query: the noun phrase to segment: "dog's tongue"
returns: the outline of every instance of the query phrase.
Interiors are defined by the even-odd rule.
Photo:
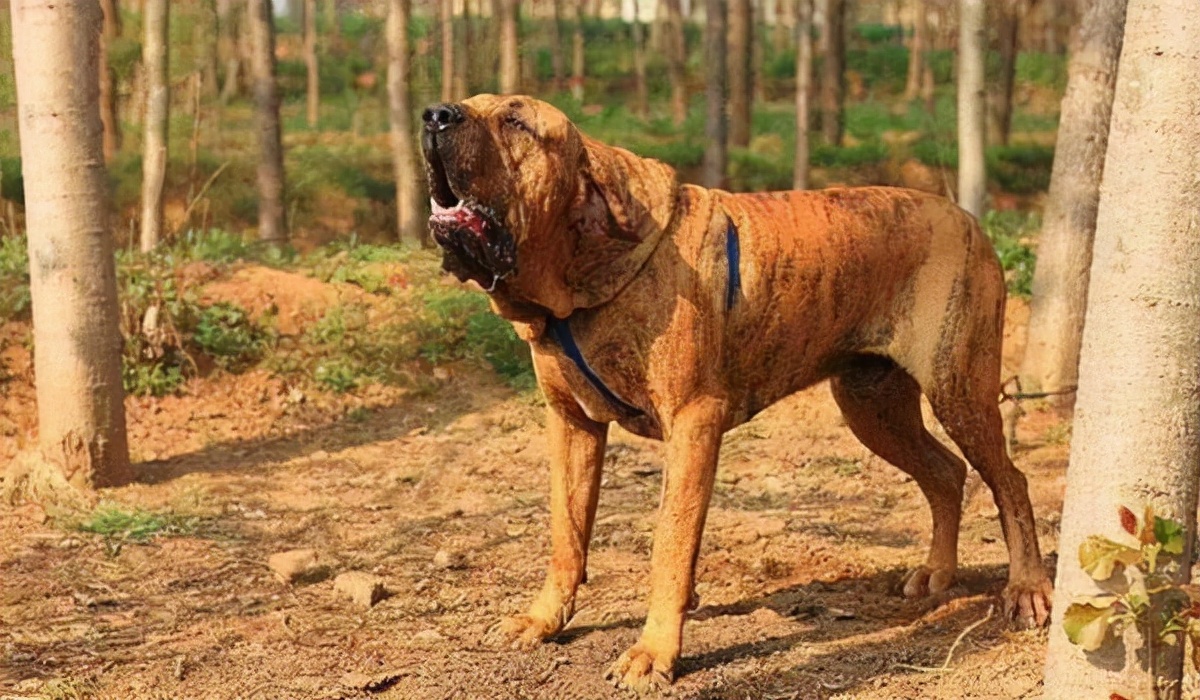
[[[484,236],[486,223],[483,217],[460,201],[457,205],[450,207],[443,207],[431,198],[431,213],[430,221],[446,226],[452,226],[456,228],[467,230],[478,236]]]

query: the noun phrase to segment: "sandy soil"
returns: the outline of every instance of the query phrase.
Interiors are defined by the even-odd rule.
[[[187,533],[136,544],[75,531],[34,505],[0,510],[0,695],[75,698],[621,698],[603,679],[604,669],[636,638],[645,606],[648,560],[662,458],[661,445],[616,431],[611,442],[590,564],[577,615],[561,639],[528,653],[490,648],[483,638],[499,617],[522,611],[539,585],[548,549],[543,411],[534,397],[516,395],[481,367],[458,366],[435,392],[375,388],[349,397],[311,393],[302,402],[287,383],[262,371],[192,381],[181,397],[129,400],[131,432],[141,483],[103,494],[110,501],[173,515]],[[727,436],[699,569],[701,606],[687,624],[676,698],[1039,698],[1045,631],[1017,631],[995,614],[966,635],[946,659],[960,632],[988,615],[1004,582],[1007,558],[990,493],[972,475],[963,526],[961,583],[935,600],[908,601],[898,594],[905,570],[923,561],[930,528],[925,502],[909,478],[872,455],[850,435],[824,385],[779,404]],[[1064,428],[1052,415],[1028,404],[1014,457],[1029,477],[1044,551],[1054,552],[1067,451]],[[32,423],[32,392],[19,343],[1,344],[12,379],[3,386],[0,461],[11,455]],[[266,564],[269,555],[297,548],[315,548],[327,578],[290,586],[278,582]],[[353,569],[381,576],[390,595],[368,610],[335,595],[332,576]],[[1017,302],[1010,310],[1009,357],[1020,347],[1025,308]],[[11,325],[0,330],[10,342],[23,332]]]

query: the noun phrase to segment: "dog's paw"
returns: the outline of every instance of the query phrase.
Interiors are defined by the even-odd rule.
[[[671,685],[674,677],[674,659],[654,652],[640,641],[624,653],[607,671],[605,676],[615,687],[631,690],[639,694],[662,691]]]
[[[1042,572],[1037,577],[1027,581],[1019,580],[1010,581],[1002,595],[1005,613],[1025,627],[1038,627],[1045,626],[1049,620],[1053,594],[1053,584]]]
[[[484,641],[495,647],[506,647],[514,649],[527,649],[535,647],[558,632],[560,628],[559,624],[529,615],[518,615],[502,620],[490,629]]]
[[[923,565],[915,570],[909,576],[903,588],[904,597],[912,599],[924,597],[942,592],[950,588],[954,582],[956,570],[952,567],[940,568],[934,568],[927,565]]]

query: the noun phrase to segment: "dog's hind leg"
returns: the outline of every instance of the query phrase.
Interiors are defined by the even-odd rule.
[[[945,590],[952,584],[957,566],[957,549],[966,465],[927,431],[922,421],[919,385],[909,374],[889,359],[875,356],[865,356],[855,360],[830,381],[833,395],[849,427],[859,440],[875,454],[912,476],[928,500],[933,522],[932,542],[927,561],[910,575],[904,587],[906,597],[919,597]]]

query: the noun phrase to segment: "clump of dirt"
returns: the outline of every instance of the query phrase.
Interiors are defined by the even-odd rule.
[[[247,310],[255,321],[259,323],[266,314],[274,316],[277,330],[284,335],[298,335],[313,322],[319,319],[332,308],[347,303],[367,303],[370,296],[360,288],[344,284],[336,286],[297,272],[281,270],[254,264],[237,266],[229,275],[203,285],[200,300],[204,305],[220,302],[233,303]]]

